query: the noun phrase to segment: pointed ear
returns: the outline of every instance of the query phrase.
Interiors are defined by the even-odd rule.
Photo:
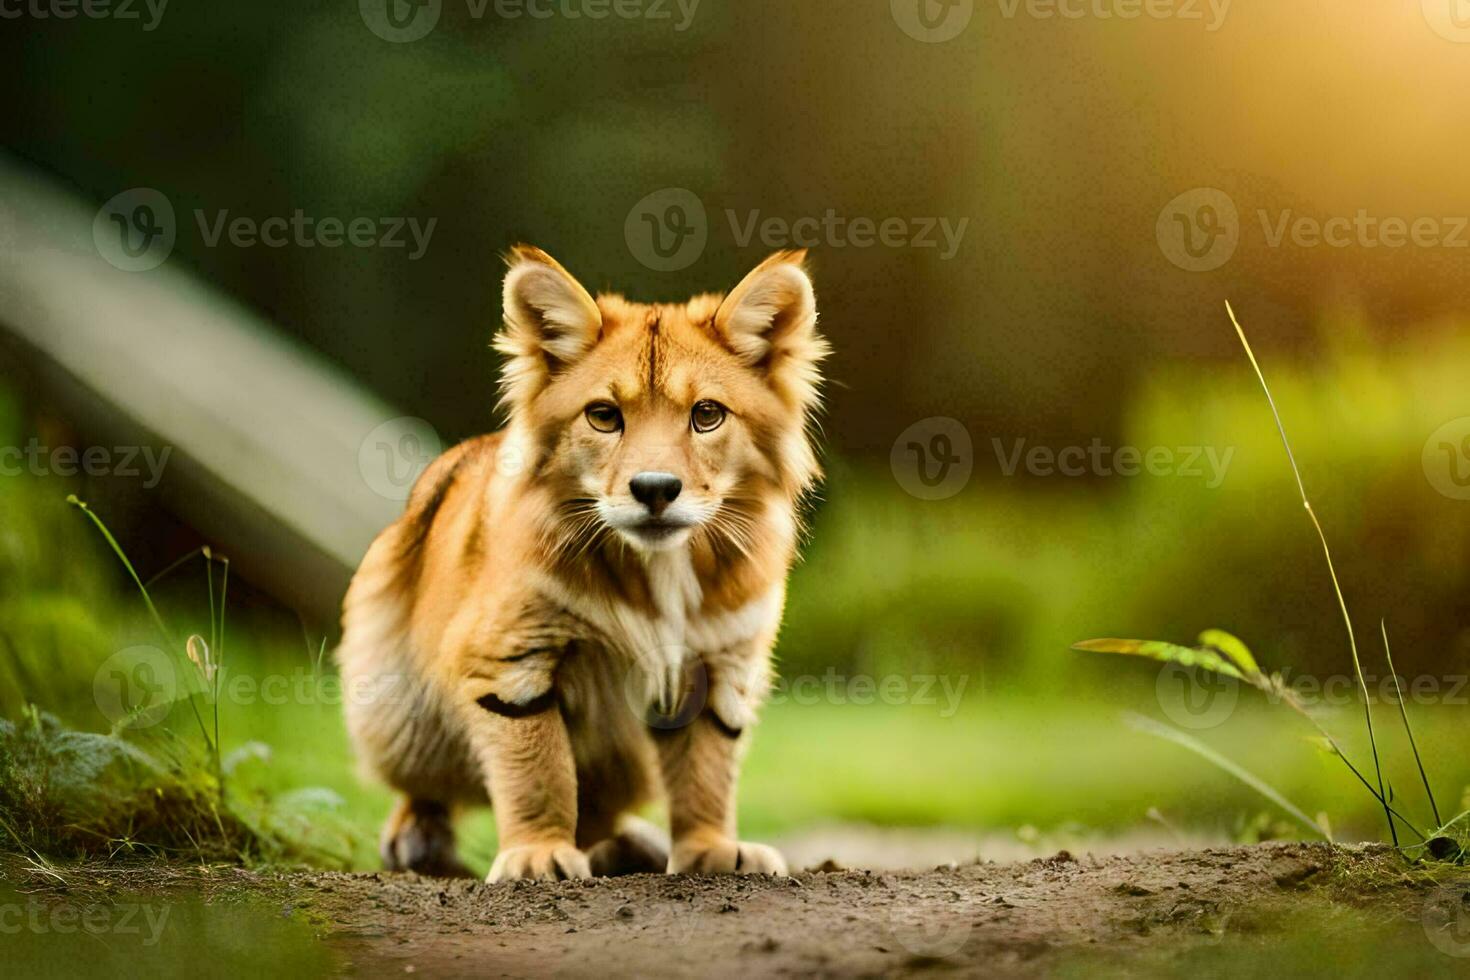
[[[505,326],[496,338],[495,347],[509,358],[501,374],[506,401],[523,404],[545,385],[555,373],[583,357],[597,341],[602,327],[601,313],[592,297],[564,268],[545,252],[531,246],[517,245],[507,258],[509,269],[504,282],[503,299]]]
[[[817,314],[814,290],[805,266],[806,251],[784,251],[773,254],[752,271],[724,300],[714,317],[714,329],[724,344],[749,366],[764,371],[776,391],[804,410],[815,406],[820,378],[817,365],[828,352],[828,346],[816,331]]]

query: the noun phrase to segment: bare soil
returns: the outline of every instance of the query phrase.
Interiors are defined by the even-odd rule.
[[[972,863],[920,872],[811,870],[787,878],[638,876],[573,882],[488,884],[391,874],[297,873],[262,874],[233,869],[150,870],[89,867],[78,878],[112,890],[185,892],[225,906],[245,892],[287,917],[307,921],[350,975],[643,977],[888,976],[946,972],[1026,977],[1072,973],[1173,973],[1169,958],[1134,959],[1163,949],[1181,957],[1240,932],[1256,944],[1290,939],[1291,921],[1283,909],[1313,907],[1337,916],[1368,914],[1423,946],[1431,974],[1462,975],[1470,960],[1432,951],[1422,923],[1427,897],[1445,888],[1385,848],[1281,844],[1103,857],[1058,855],[1018,863]],[[1325,964],[1321,975],[1345,975]]]

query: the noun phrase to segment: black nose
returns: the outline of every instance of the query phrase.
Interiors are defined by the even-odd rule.
[[[660,472],[643,472],[634,476],[630,482],[630,491],[635,499],[646,506],[652,514],[659,515],[667,505],[676,499],[682,490],[682,481],[672,474]]]

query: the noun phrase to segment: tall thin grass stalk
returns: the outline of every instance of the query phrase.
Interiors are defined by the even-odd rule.
[[[219,763],[221,753],[218,728],[219,696],[220,686],[224,680],[224,660],[225,626],[230,562],[228,557],[221,556],[222,573],[219,614],[219,631],[216,649],[216,672],[214,686],[214,697],[216,720],[216,759]],[[223,781],[221,772],[221,786]]]
[[[81,510],[98,529],[111,549],[121,562],[141,593],[144,602],[156,626],[170,647],[174,647],[174,640],[171,633],[153,602],[148,590],[118,542],[107,527],[85,502],[73,495],[68,495],[67,502]]]
[[[218,561],[224,569],[219,580],[219,646],[215,650],[215,661],[221,668],[225,667],[225,613],[226,601],[229,597],[229,558],[222,554]]]
[[[220,708],[218,693],[221,671],[218,665],[220,630],[216,616],[215,599],[213,584],[213,556],[210,548],[206,545],[202,550],[206,566],[206,581],[209,598],[210,620],[210,643],[216,660],[215,669],[209,678],[215,746],[220,746],[220,724],[219,720]],[[214,756],[216,780],[223,786],[221,751],[216,750]],[[224,610],[221,604],[220,615]]]
[[[210,632],[209,641],[211,650],[218,652],[218,633],[213,582],[213,566],[212,555],[206,546],[201,552],[205,558],[207,591],[210,616]]]
[[[219,631],[218,642],[216,650],[216,662],[219,667],[219,672],[217,676],[222,684],[225,658],[223,653],[226,634],[225,629],[230,562],[228,556],[221,556],[217,559],[222,564],[222,576],[220,596]],[[218,696],[218,685],[215,692]]]
[[[1380,625],[1386,658],[1396,691],[1396,697],[1405,729],[1416,764],[1431,807],[1436,827],[1442,823],[1441,818],[1417,745],[1408,717],[1398,676],[1392,660],[1391,648],[1386,628],[1386,621],[1381,620]]]
[[[146,586],[122,548],[105,524],[90,508],[86,503],[74,495],[67,495],[67,502],[81,510],[99,530],[136,585],[155,624],[171,651],[176,651],[179,647],[154,603]],[[219,750],[217,738],[213,741],[192,695],[187,698],[207,749],[214,759],[218,771]]]
[[[1228,300],[1225,305],[1227,312],[1268,400],[1296,482],[1303,505],[1310,518],[1322,548],[1338,604],[1346,626],[1355,673],[1363,702],[1378,788],[1378,797],[1383,805],[1392,840],[1396,847],[1399,843],[1395,823],[1385,793],[1380,759],[1375,735],[1369,695],[1361,666],[1354,628],[1335,568],[1327,538],[1305,490],[1305,486],[1278,409],[1258,361]]]

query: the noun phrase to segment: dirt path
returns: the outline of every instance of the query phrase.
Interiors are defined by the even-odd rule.
[[[923,872],[806,872],[787,879],[647,876],[552,884],[447,882],[400,875],[315,873],[258,875],[232,869],[174,877],[165,890],[201,891],[216,905],[247,892],[287,918],[305,920],[337,955],[342,971],[363,976],[414,973],[427,976],[757,977],[771,975],[885,976],[958,971],[993,976],[1236,975],[1260,968],[1282,976],[1400,975],[1391,963],[1416,975],[1463,976],[1470,972],[1469,879],[1454,889],[1412,870],[1386,848],[1350,849],[1297,844],[1081,859],[1066,855],[1014,864],[972,864]],[[104,883],[108,869],[90,869],[88,879]],[[124,887],[137,890],[141,881],[131,874]]]

